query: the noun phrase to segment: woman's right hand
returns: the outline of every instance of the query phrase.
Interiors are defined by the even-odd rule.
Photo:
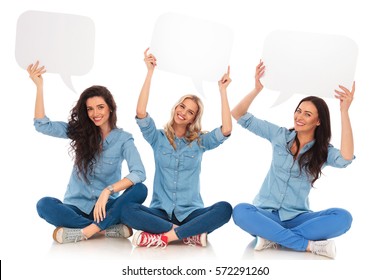
[[[147,48],[144,52],[144,61],[147,67],[148,71],[153,71],[156,65],[156,59],[154,55],[152,54],[148,54],[149,48]]]
[[[35,64],[31,64],[27,67],[27,71],[28,71],[30,77],[37,87],[42,87],[43,83],[42,73],[43,75],[46,71],[45,66],[39,66],[39,61],[36,61]]]

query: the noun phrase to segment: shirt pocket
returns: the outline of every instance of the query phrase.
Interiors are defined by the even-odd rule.
[[[175,162],[172,149],[167,148],[163,147],[160,147],[156,155],[157,159],[157,162],[161,167],[166,168],[173,168],[174,162]]]
[[[197,168],[200,162],[200,153],[192,152],[184,152],[183,155],[183,169],[186,170],[192,170]]]
[[[284,170],[288,169],[287,170],[291,168],[292,160],[292,156],[290,152],[284,147],[276,146],[275,148],[273,162],[275,168]]]
[[[109,157],[105,156],[100,159],[96,169],[95,172],[98,174],[111,175],[117,171],[119,167],[118,168],[120,161],[120,157]]]

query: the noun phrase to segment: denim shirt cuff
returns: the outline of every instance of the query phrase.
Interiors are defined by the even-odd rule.
[[[50,119],[46,116],[42,117],[44,118],[34,118],[33,121],[34,119],[34,124],[44,124],[50,122]]]
[[[245,126],[245,124],[248,120],[252,118],[254,116],[250,113],[248,112],[242,116],[238,119],[237,123],[242,126]]]
[[[145,118],[141,118],[135,117],[136,121],[140,128],[141,127],[148,127],[151,120],[151,118],[149,114],[147,112],[147,116]]]
[[[222,125],[221,127],[215,130],[215,134],[217,141],[222,143],[224,141],[230,137],[230,133],[228,136],[225,136],[222,132]]]
[[[341,167],[345,167],[351,164],[354,159],[356,158],[354,154],[353,158],[351,160],[347,160],[345,159],[340,155],[336,160],[337,165]]]
[[[139,176],[133,173],[130,173],[126,176],[124,177],[128,179],[132,182],[133,182],[134,185],[138,183],[141,183],[142,181],[139,177]]]

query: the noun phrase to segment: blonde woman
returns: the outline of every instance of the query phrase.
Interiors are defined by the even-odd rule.
[[[208,207],[204,207],[200,191],[200,175],[203,152],[216,148],[228,138],[232,129],[232,123],[226,89],[230,82],[229,69],[219,82],[222,110],[222,125],[208,133],[202,133],[201,120],[204,106],[198,96],[192,95],[185,95],[173,106],[170,120],[163,129],[157,129],[152,118],[147,112],[147,106],[153,73],[156,66],[156,59],[147,49],[144,53],[144,60],[147,67],[147,75],[138,100],[136,115],[137,122],[145,139],[153,147],[155,163],[155,171],[152,201],[150,207],[134,203],[127,205],[123,213],[129,212],[133,214],[124,216],[124,223],[138,230],[133,239],[133,246],[150,247],[166,247],[171,241],[182,240],[185,244],[207,246],[207,234],[222,226],[229,221],[232,211],[231,205],[226,202],[218,202]]]

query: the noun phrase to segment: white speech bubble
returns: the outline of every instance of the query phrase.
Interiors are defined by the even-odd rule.
[[[186,76],[191,77],[198,92],[204,96],[202,81],[217,82],[226,71],[229,64],[230,55],[233,44],[233,31],[226,26],[216,23],[210,21],[202,20],[175,13],[167,13],[160,16],[155,24],[150,47],[150,52],[156,56],[157,60],[158,69],[169,72]]]
[[[94,59],[94,51],[95,29],[93,21],[86,17],[82,16],[38,11],[27,11],[20,15],[17,25],[15,55],[18,65],[25,70],[29,64],[39,60],[41,65],[45,66],[48,73],[58,73],[62,78],[64,82],[71,90],[75,91],[71,80],[71,76],[76,75],[83,75],[89,72],[92,67]]]
[[[358,50],[357,44],[352,40],[345,36],[278,30],[269,34],[265,40],[262,58],[266,67],[265,75],[262,79],[262,82],[266,88],[273,90],[280,91],[280,95],[274,105],[278,105],[288,99],[294,94],[314,95],[322,97],[334,97],[334,90],[340,85],[351,87],[354,77],[357,60]]]

